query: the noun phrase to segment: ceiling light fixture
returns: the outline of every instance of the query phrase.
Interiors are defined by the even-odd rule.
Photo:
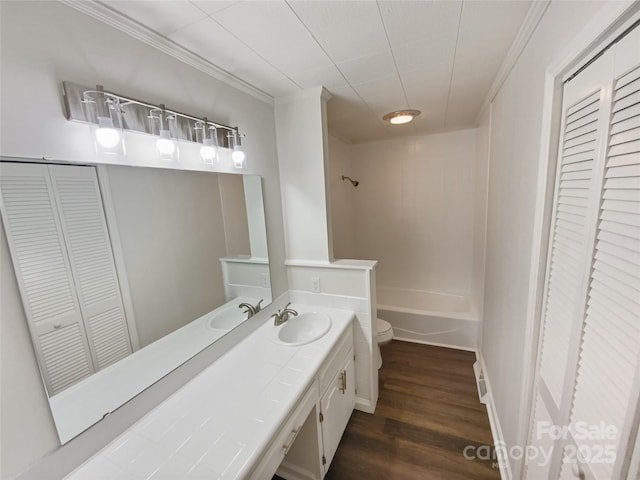
[[[406,124],[410,122],[417,116],[422,112],[418,110],[409,109],[405,110],[401,110],[392,112],[385,115],[381,118],[386,121],[394,125]]]

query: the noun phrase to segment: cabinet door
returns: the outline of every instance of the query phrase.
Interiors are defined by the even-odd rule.
[[[335,375],[321,399],[321,411],[323,416],[322,425],[322,432],[325,463],[325,474],[328,469],[334,456],[341,438],[355,405],[355,380],[354,369],[353,350],[351,350],[342,366]]]

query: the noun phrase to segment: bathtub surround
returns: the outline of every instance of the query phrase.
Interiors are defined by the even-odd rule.
[[[353,177],[352,170],[352,165],[349,160],[351,147],[330,134],[328,138],[329,156],[328,182],[330,191],[334,258],[352,258],[356,250],[355,246],[354,211],[354,196],[359,193],[349,183],[342,181],[342,176],[348,176]],[[331,100],[328,107],[331,108]]]
[[[91,161],[95,158],[87,125],[66,121],[60,103],[59,85],[61,81],[70,79],[85,84],[103,83],[107,87],[135,98],[143,98],[197,115],[216,114],[215,120],[225,124],[242,125],[247,134],[246,150],[249,160],[245,173],[261,175],[264,183],[269,255],[275,266],[271,276],[274,298],[287,291],[288,283],[284,260],[284,242],[273,106],[214,78],[131,37],[58,2],[0,2],[2,69],[1,73],[2,112],[0,153],[4,156],[58,159],[79,162]],[[258,325],[255,321],[231,333],[191,362],[173,373],[64,447],[60,447],[33,351],[9,255],[3,240],[0,265],[2,293],[0,332],[1,397],[2,421],[0,425],[2,441],[1,477],[13,478],[53,452],[46,461],[69,468],[82,461],[195,375],[200,370]],[[126,163],[167,168],[154,158],[133,154],[139,140],[136,134],[125,133],[128,152]],[[191,164],[181,151],[181,168],[224,171],[224,164],[205,166],[198,159]],[[34,92],[39,92],[34,103]]]
[[[346,258],[372,258],[377,260],[378,306],[380,317],[392,323],[396,338],[475,351],[479,331],[477,305],[482,275],[482,257],[484,250],[484,201],[478,201],[485,194],[481,184],[486,181],[486,157],[477,158],[476,128],[449,132],[349,145],[336,138],[330,138],[332,195],[332,210],[334,251]],[[334,184],[344,174],[360,180],[359,188],[353,189],[348,183]]]

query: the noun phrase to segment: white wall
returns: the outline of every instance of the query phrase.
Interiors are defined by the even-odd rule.
[[[329,165],[328,178],[330,194],[334,257],[338,259],[356,258],[354,216],[354,197],[356,193],[356,188],[347,180],[342,180],[342,176],[352,177],[350,157],[350,146],[335,137],[330,135],[328,139],[329,151]]]
[[[218,307],[225,301],[220,260],[227,252],[222,217],[222,208],[217,174],[161,169],[112,166],[107,167],[114,209],[134,311],[136,327],[141,348],[159,339]],[[238,179],[242,197],[242,178],[238,176],[224,176]],[[244,223],[246,231],[246,213]]]
[[[58,2],[18,2],[2,1],[0,5],[0,42],[2,65],[0,76],[1,111],[0,154],[10,156],[89,161],[94,159],[87,126],[67,121],[63,115],[60,96],[60,81],[69,80],[88,85],[103,84],[107,89],[198,116],[206,116],[220,123],[239,126],[247,135],[248,169],[242,172],[263,175],[274,298],[289,289],[284,263],[284,241],[273,106],[266,104],[182,63],[135,39]],[[58,450],[59,446],[34,358],[31,343],[25,333],[25,319],[15,289],[3,282],[0,357],[2,367],[1,390],[1,477],[10,478],[51,452]],[[119,427],[93,428],[64,449],[66,461],[71,469],[74,461],[113,438]],[[131,418],[143,412],[129,414],[118,412],[102,423],[113,426],[123,418]],[[11,278],[11,263],[4,254],[0,266],[2,279]],[[155,395],[163,389],[153,388],[145,398],[149,406],[161,400]],[[150,164],[154,160],[137,156],[126,160]],[[173,386],[181,383],[170,375],[166,381]],[[102,433],[93,436],[94,429]]]
[[[351,146],[349,152],[352,174],[360,183],[353,191],[353,221],[356,248],[352,253],[355,258],[379,260],[376,269],[378,287],[409,289],[469,295],[471,290],[474,235],[474,213],[476,157],[476,129],[458,131],[360,144]],[[346,236],[334,236],[334,241]]]
[[[326,123],[326,105],[329,95],[327,91],[320,87],[276,99],[275,110],[278,155],[279,159],[287,259],[313,261],[327,263],[332,259],[331,226],[327,196],[326,176],[328,151]]]
[[[599,10],[608,2],[552,2],[523,52],[493,101],[491,119],[491,145],[489,185],[485,287],[482,351],[495,407],[507,448],[519,444],[524,438],[528,418],[526,408],[530,375],[525,368],[525,354],[532,343],[537,344],[537,338],[526,338],[529,283],[539,158],[544,94],[544,77],[546,68],[558,59],[572,39],[591,20],[596,18]],[[513,460],[512,465],[514,478],[518,478],[523,463]],[[488,127],[488,116],[483,116],[480,130]]]

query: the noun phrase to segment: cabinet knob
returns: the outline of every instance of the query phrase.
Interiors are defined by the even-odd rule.
[[[53,324],[53,328],[56,329],[60,329],[62,326],[60,322],[57,322]]]

